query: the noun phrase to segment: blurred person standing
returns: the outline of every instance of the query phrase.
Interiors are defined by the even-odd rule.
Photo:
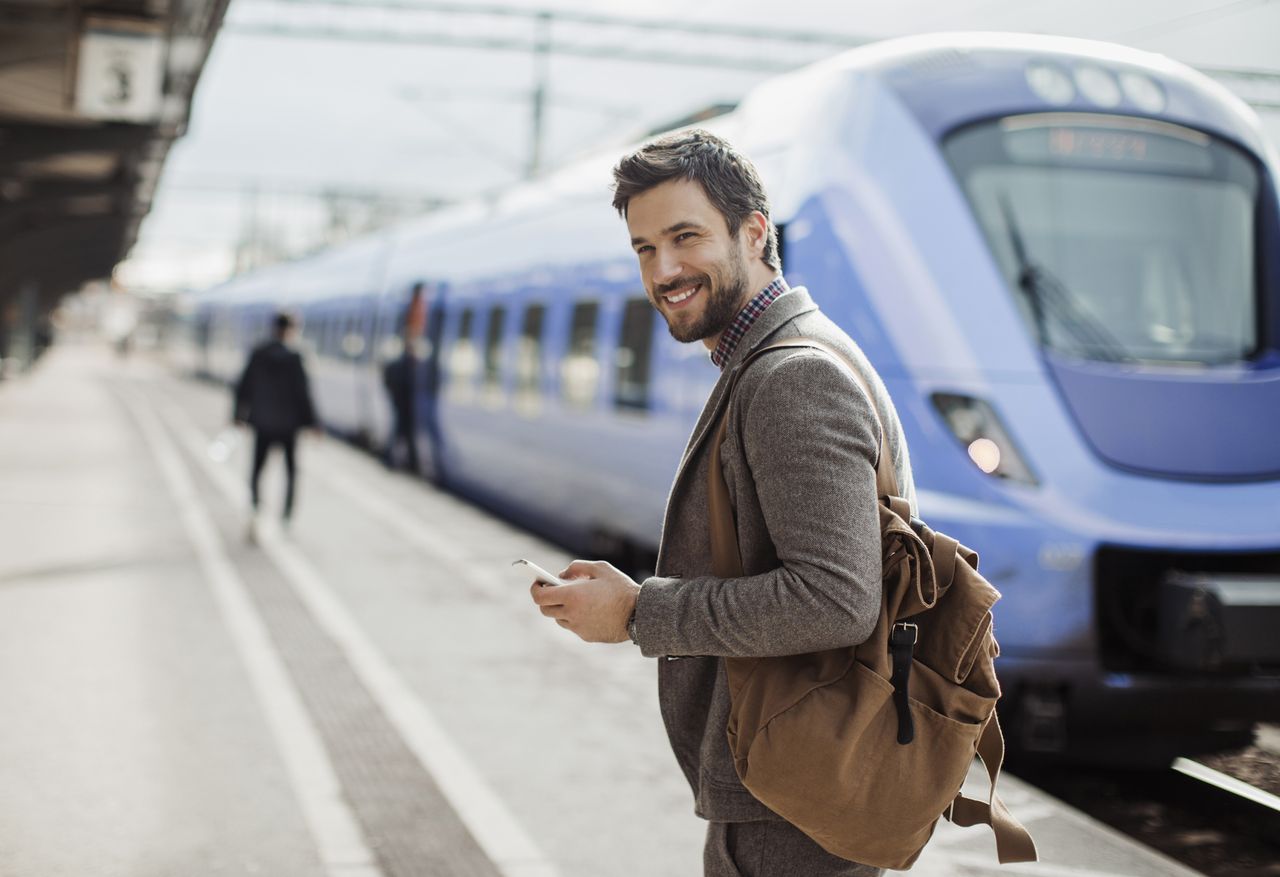
[[[423,295],[423,284],[414,285],[403,323],[401,354],[386,364],[383,371],[383,382],[393,411],[393,426],[383,453],[383,462],[389,468],[395,469],[397,447],[403,442],[406,448],[406,465],[409,472],[416,473],[420,472],[416,431],[416,386],[420,360],[418,353],[426,322],[426,304]]]
[[[253,459],[250,480],[252,508],[247,534],[249,541],[256,541],[260,475],[268,455],[274,446],[279,445],[284,452],[287,480],[283,517],[285,525],[290,522],[294,505],[296,473],[296,440],[299,429],[315,427],[317,422],[306,373],[300,354],[290,347],[295,322],[288,313],[279,312],[273,320],[273,337],[254,349],[236,386],[233,418],[236,425],[252,427],[255,435]]]
[[[648,143],[614,167],[614,206],[625,220],[647,295],[677,341],[703,343],[721,374],[702,411],[670,490],[655,575],[639,584],[606,562],[575,561],[560,574],[569,584],[530,587],[542,613],[589,642],[634,642],[644,656],[658,658],[659,703],[673,752],[692,789],[696,814],[709,822],[703,853],[706,877],[871,877],[881,869],[836,857],[758,800],[742,785],[726,735],[731,703],[724,660],[801,654],[857,645],[871,634],[880,614],[882,563],[876,475],[880,438],[873,404],[840,362],[811,348],[768,351],[744,371],[745,359],[771,342],[801,337],[820,341],[857,366],[882,414],[886,445],[903,496],[915,509],[915,492],[902,428],[884,385],[854,341],[821,312],[806,290],[789,286],[783,276],[768,199],[754,166],[725,140],[696,129]],[[744,576],[724,579],[713,574],[708,487],[713,429],[723,415],[726,425],[720,465],[732,503]],[[731,405],[726,401],[731,381],[737,379]]]

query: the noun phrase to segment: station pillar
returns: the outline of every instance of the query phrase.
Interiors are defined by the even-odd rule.
[[[37,354],[36,334],[39,299],[39,286],[35,281],[27,280],[20,283],[15,294],[0,311],[0,379],[17,375],[31,366]]]

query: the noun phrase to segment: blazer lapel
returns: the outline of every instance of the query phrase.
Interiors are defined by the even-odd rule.
[[[673,497],[688,464],[719,419],[720,413],[728,401],[726,393],[731,377],[748,355],[786,322],[801,314],[817,309],[804,287],[796,287],[777,299],[759,316],[739,343],[711,393],[700,415],[679,466],[673,484]]]

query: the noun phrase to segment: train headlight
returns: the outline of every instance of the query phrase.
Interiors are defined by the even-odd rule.
[[[1070,103],[1075,96],[1075,88],[1068,74],[1058,66],[1046,63],[1033,63],[1026,69],[1026,79],[1033,93],[1050,104],[1060,105]]]
[[[1089,100],[1100,107],[1113,108],[1120,104],[1122,97],[1120,85],[1110,72],[1098,67],[1087,65],[1075,69],[1075,80],[1080,92]]]
[[[1120,78],[1121,86],[1126,96],[1141,110],[1151,113],[1160,113],[1166,108],[1166,96],[1160,85],[1154,80],[1143,74],[1135,72],[1124,72]]]
[[[1038,483],[993,408],[983,400],[959,394],[936,393],[932,395],[931,400],[944,421],[965,449],[972,462],[983,472],[996,477],[1033,485]]]

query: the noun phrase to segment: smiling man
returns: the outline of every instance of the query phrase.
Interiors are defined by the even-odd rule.
[[[631,239],[650,299],[666,319],[672,336],[679,342],[703,341],[710,347],[717,345],[723,331],[743,307],[750,292],[770,286],[770,302],[786,289],[778,273],[776,232],[758,211],[748,216],[746,232],[753,242],[763,243],[770,253],[768,262],[763,258],[747,261],[740,236],[726,234],[726,220],[709,200],[698,182],[674,178],[633,197],[626,208],[629,228],[637,232]],[[668,227],[660,226],[665,219],[678,216],[683,218]]]
[[[709,437],[726,407],[729,382],[752,351],[774,341],[803,336],[839,350],[857,367],[876,397],[900,489],[915,509],[914,486],[900,424],[884,386],[855,343],[823,315],[803,288],[791,289],[782,276],[777,237],[767,198],[754,166],[722,139],[697,129],[655,141],[626,156],[614,170],[614,206],[625,219],[648,297],[679,342],[703,342],[721,373],[687,446],[668,499],[655,576],[638,584],[606,562],[575,561],[560,574],[567,585],[530,588],[543,613],[589,642],[634,642],[644,655],[658,660],[660,706],[674,753],[693,790],[696,813],[709,822],[703,862],[707,877],[873,875],[880,870],[833,856],[755,799],[739,780],[725,735],[730,702],[722,658],[798,654],[858,644],[868,637],[878,615],[882,571],[875,474],[880,439],[871,403],[842,365],[814,349],[770,350],[741,375],[734,392],[720,458],[736,521],[744,577],[723,579],[712,574],[707,485],[711,449]]]

